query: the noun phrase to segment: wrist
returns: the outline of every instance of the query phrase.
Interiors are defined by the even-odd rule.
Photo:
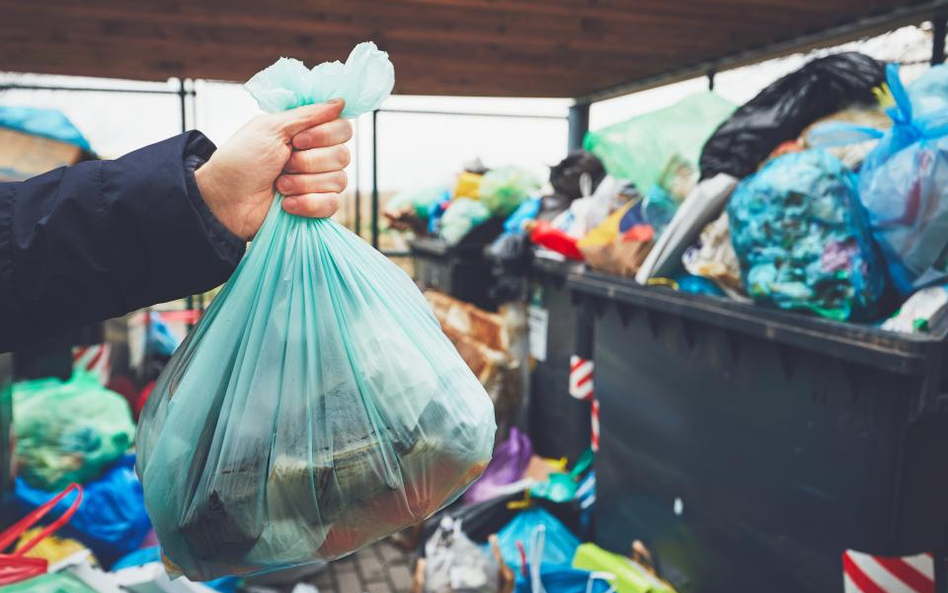
[[[194,177],[201,197],[215,218],[228,230],[242,239],[247,239],[229,215],[229,210],[226,205],[226,195],[223,191],[223,187],[216,173],[216,168],[211,159],[197,168],[194,172]]]

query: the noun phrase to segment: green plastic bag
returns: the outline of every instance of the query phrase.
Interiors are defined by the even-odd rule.
[[[540,182],[533,174],[526,170],[516,167],[506,167],[488,171],[482,178],[479,189],[479,199],[490,211],[495,216],[506,217],[514,211],[524,201],[540,188]]]
[[[436,203],[443,199],[445,195],[450,195],[450,190],[444,186],[435,186],[418,189],[414,189],[400,192],[391,198],[385,205],[385,210],[389,212],[396,212],[411,209],[415,215],[421,218],[428,218],[431,207]]]
[[[75,370],[70,380],[65,382],[53,377],[15,383],[13,390],[14,431],[17,439],[16,453],[21,476],[31,486],[48,491],[60,491],[73,482],[83,483],[96,477],[104,467],[119,459],[132,446],[135,429],[128,404],[122,396],[103,387],[95,375],[83,370]]]
[[[564,503],[574,499],[580,484],[581,479],[592,466],[595,457],[592,449],[587,449],[578,459],[572,470],[568,473],[556,472],[549,475],[547,480],[534,485],[530,491],[531,496],[542,498],[558,503]]]
[[[572,567],[596,572],[606,572],[615,575],[614,583],[618,593],[675,593],[674,589],[667,583],[652,574],[641,565],[626,557],[609,552],[591,543],[584,543],[577,547],[572,563]]]
[[[303,219],[283,212],[278,193],[265,221],[238,268],[161,374],[142,414],[139,432],[137,468],[143,482],[146,505],[170,570],[201,581],[232,574],[251,574],[340,557],[422,520],[458,498],[490,461],[495,429],[493,407],[486,392],[445,335],[424,297],[405,272],[354,234],[330,219]]]
[[[47,573],[15,584],[0,587],[0,593],[96,593],[96,591],[82,581],[67,572]]]
[[[712,92],[703,92],[686,98],[669,107],[634,117],[626,121],[587,134],[584,140],[584,148],[596,154],[602,161],[608,173],[617,178],[624,179],[636,184],[640,188],[647,188],[657,183],[670,158],[676,153],[691,164],[697,163],[704,143],[722,122],[732,114],[736,106]]]
[[[451,202],[441,218],[440,235],[448,244],[454,245],[460,242],[471,230],[489,219],[491,214],[488,208],[479,201],[466,198],[458,198]]]

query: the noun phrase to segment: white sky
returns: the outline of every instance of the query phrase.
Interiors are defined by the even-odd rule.
[[[449,182],[465,162],[479,156],[488,167],[512,164],[532,168],[545,178],[543,167],[557,163],[566,154],[568,100],[393,96],[384,107],[394,109],[449,110],[560,116],[559,120],[440,116],[385,113],[379,115],[379,176],[381,191],[401,190],[415,186]],[[88,138],[94,150],[104,157],[114,157],[178,133],[181,128],[178,96],[56,91],[11,90],[0,93],[0,105],[23,105],[53,107],[62,110]],[[239,84],[198,81],[196,119],[189,112],[189,127],[197,127],[217,143],[222,143],[245,121],[259,111]],[[690,94],[706,89],[707,80],[700,78],[592,105],[590,127],[594,129],[669,105]],[[717,74],[714,91],[739,105],[781,76],[793,71],[814,56],[796,55]],[[883,36],[845,45],[881,59],[920,63],[928,59],[931,49],[930,27],[906,27]],[[0,83],[137,88],[176,88],[176,81],[156,83],[0,72]],[[371,116],[364,116],[356,122],[357,137],[352,147],[355,156],[349,179],[358,179],[366,196],[371,184]],[[923,66],[906,69],[907,79],[916,76]]]

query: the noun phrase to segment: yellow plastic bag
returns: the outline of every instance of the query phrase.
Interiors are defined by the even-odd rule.
[[[83,544],[73,539],[59,537],[52,535],[45,538],[25,554],[26,557],[46,559],[50,564],[54,564],[72,555],[87,549]],[[16,546],[17,552],[43,530],[42,526],[24,532]],[[97,559],[90,554],[89,561],[98,566]]]
[[[480,196],[480,188],[483,175],[467,172],[463,172],[458,177],[457,184],[453,195],[454,199],[463,198],[469,198],[473,200],[479,200]]]

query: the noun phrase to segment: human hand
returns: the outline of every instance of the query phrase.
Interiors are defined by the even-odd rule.
[[[338,194],[348,186],[344,168],[350,163],[350,154],[345,144],[353,135],[349,121],[339,118],[344,106],[343,101],[334,102],[306,106],[281,113],[257,116],[248,122],[212,155],[209,161],[196,170],[195,177],[203,199],[217,219],[237,236],[249,240],[257,233],[270,207],[275,189],[285,196],[281,205],[285,211],[300,216],[321,218],[331,216],[338,208]]]

